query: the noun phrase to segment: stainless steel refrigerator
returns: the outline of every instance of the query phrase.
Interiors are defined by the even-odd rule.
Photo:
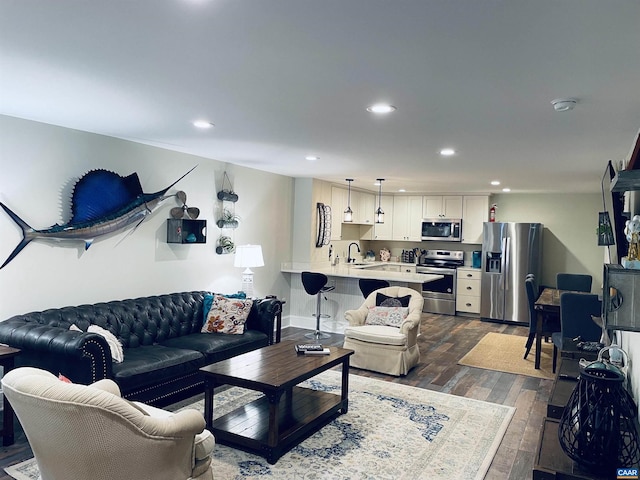
[[[528,303],[525,286],[525,278],[528,273],[534,273],[539,284],[541,269],[543,224],[537,223],[485,222],[483,230],[481,289],[481,319],[486,320],[529,324]]]

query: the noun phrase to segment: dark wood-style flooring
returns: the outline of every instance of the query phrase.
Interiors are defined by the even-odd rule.
[[[529,333],[527,327],[486,322],[470,317],[424,314],[419,338],[421,362],[404,377],[395,377],[352,368],[351,373],[378,379],[516,407],[515,414],[485,478],[489,480],[521,480],[531,478],[538,438],[553,381],[457,365],[458,361],[488,332],[496,332],[525,336]],[[14,445],[2,448],[0,455],[0,469],[32,457],[32,452],[20,427],[16,421],[16,441]],[[288,328],[282,331],[282,338],[305,342],[304,335],[308,330]],[[328,345],[342,345],[342,336],[334,334],[330,339],[323,342]],[[12,480],[1,469],[0,480]]]

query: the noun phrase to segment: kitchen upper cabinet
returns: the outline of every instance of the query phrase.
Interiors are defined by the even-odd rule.
[[[423,196],[423,218],[436,218],[457,219],[462,218],[463,210],[463,196]]]
[[[481,244],[483,233],[483,223],[488,221],[489,209],[489,196],[480,195],[476,196],[463,196],[462,226],[462,243]]]
[[[393,199],[393,213],[392,217],[393,235],[393,240],[408,241],[421,241],[421,228],[423,216],[423,197],[419,196],[395,196]]]
[[[347,201],[348,193],[346,189],[336,187],[332,187],[331,196],[331,240],[342,240],[342,223],[344,215],[344,211],[347,206]]]
[[[394,205],[394,197],[388,195],[386,196],[382,196],[380,203],[382,209],[385,213],[385,223],[379,224],[374,224],[374,240],[393,240],[393,219],[395,218]]]
[[[351,190],[351,207],[353,211],[353,223],[359,224],[374,225],[374,215],[376,207],[375,198],[375,194]]]

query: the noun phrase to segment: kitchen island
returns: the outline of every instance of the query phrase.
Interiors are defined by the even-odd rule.
[[[422,284],[442,278],[442,275],[424,274],[417,274],[415,264],[395,262],[370,262],[359,264],[319,265],[314,267],[286,263],[281,266],[281,272],[289,274],[292,298],[288,302],[289,310],[288,315],[283,320],[284,325],[306,328],[311,330],[315,329],[316,297],[308,295],[305,291],[301,281],[301,271],[311,271],[325,274],[329,278],[328,285],[336,286],[334,290],[326,293],[326,300],[322,300],[322,313],[331,317],[321,319],[321,330],[326,332],[343,333],[347,323],[344,317],[344,311],[359,308],[364,300],[358,284],[361,278],[386,280],[393,286],[403,286],[422,292]]]

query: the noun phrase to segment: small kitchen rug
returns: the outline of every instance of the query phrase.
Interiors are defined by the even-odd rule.
[[[271,465],[263,458],[216,443],[213,455],[213,468],[216,480],[257,479],[297,480],[302,479],[369,479],[382,480],[447,479],[483,479],[515,411],[512,407],[359,376],[352,373],[349,377],[349,408],[347,413],[338,417],[280,458],[275,465]],[[215,414],[221,415],[251,401],[260,393],[234,387],[215,395]],[[319,390],[339,393],[341,389],[341,373],[331,369],[305,382],[305,386]],[[18,480],[35,480],[38,476],[17,476],[14,466],[5,470]],[[199,400],[184,408],[194,408],[202,412],[204,400]]]
[[[527,337],[490,332],[485,335],[476,346],[461,359],[458,364],[467,366],[546,379],[552,379],[556,376],[552,372],[553,344],[542,341],[542,348],[540,369],[535,369],[535,340],[527,359],[523,359]]]

